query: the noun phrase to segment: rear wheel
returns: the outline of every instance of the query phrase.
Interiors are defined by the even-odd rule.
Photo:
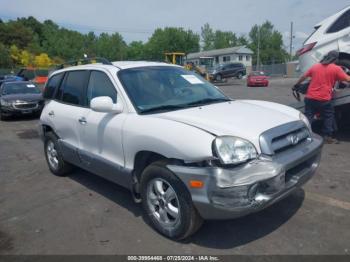
[[[147,167],[142,174],[141,185],[141,192],[143,207],[147,216],[151,223],[152,227],[165,236],[169,238],[178,240],[186,238],[198,230],[202,224],[202,220],[197,211],[193,205],[190,194],[182,181],[177,178],[162,162],[156,162]]]
[[[58,176],[65,176],[69,174],[72,170],[72,165],[63,160],[62,153],[58,144],[58,139],[56,135],[51,132],[49,132],[45,134],[45,140],[44,145],[45,155],[50,171],[54,174]]]
[[[219,75],[216,75],[215,80],[218,81],[222,81],[222,77],[221,74],[217,74]]]

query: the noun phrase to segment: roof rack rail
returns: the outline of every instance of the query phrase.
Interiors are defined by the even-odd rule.
[[[75,66],[84,64],[101,63],[107,65],[113,65],[108,59],[100,57],[94,57],[90,58],[86,58],[75,60],[69,61],[61,64],[56,67],[56,70],[62,69],[71,66]]]

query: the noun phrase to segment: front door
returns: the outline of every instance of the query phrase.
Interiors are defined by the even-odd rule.
[[[127,114],[122,113],[120,114],[110,113],[96,112],[88,108],[83,115],[84,123],[81,130],[81,150],[80,154],[88,168],[101,176],[125,186],[129,186],[131,177],[127,175],[124,169],[124,155],[122,141],[122,126]],[[87,105],[89,106],[92,99],[96,97],[103,96],[111,97],[115,104],[117,101],[117,91],[112,81],[107,72],[99,71],[91,71],[90,77],[87,90]]]

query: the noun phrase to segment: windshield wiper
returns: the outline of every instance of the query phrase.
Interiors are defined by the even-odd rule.
[[[159,106],[147,109],[141,111],[141,114],[146,113],[161,111],[165,111],[181,109],[185,108],[184,105],[161,105],[163,106]]]
[[[205,98],[207,99],[203,99],[186,104],[186,106],[197,106],[209,104],[223,102],[233,101],[231,99],[225,98]]]

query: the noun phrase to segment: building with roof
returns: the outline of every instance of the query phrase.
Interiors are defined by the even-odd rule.
[[[233,63],[238,62],[243,64],[247,67],[251,68],[252,64],[252,59],[253,51],[245,46],[236,46],[238,47],[233,47],[221,49],[218,49],[187,54],[186,62],[191,62],[198,66],[202,65],[207,64],[209,58],[212,62],[213,66],[220,64]]]

